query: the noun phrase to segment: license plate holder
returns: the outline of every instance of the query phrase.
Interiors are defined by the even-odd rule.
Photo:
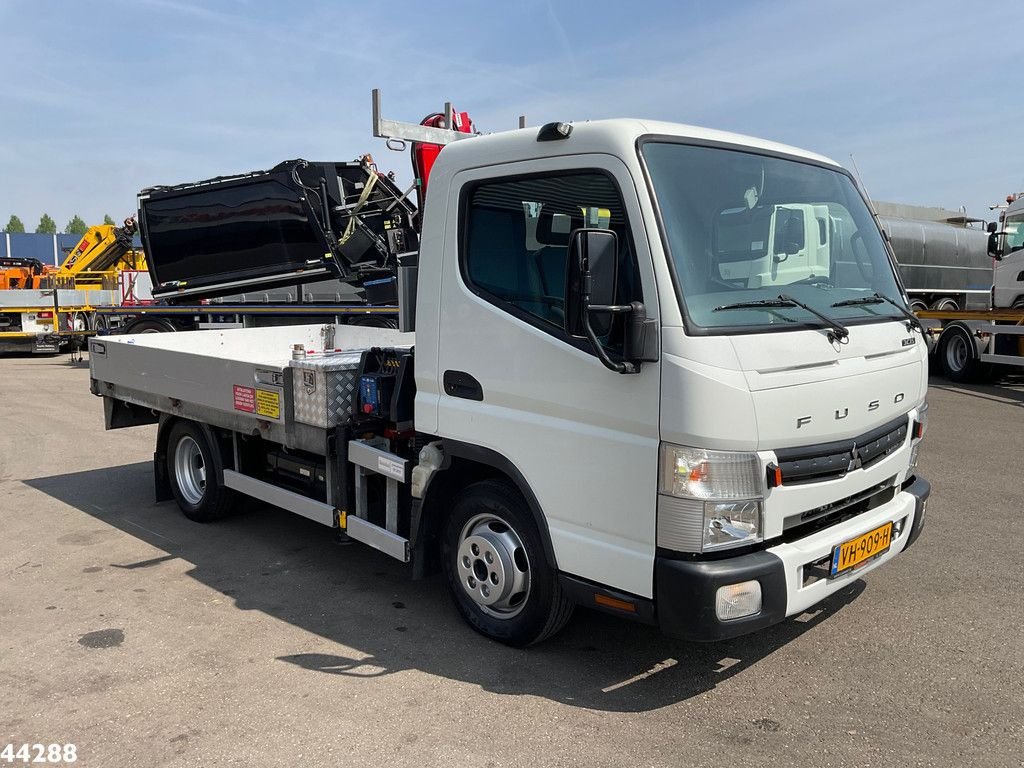
[[[891,546],[894,524],[890,521],[867,532],[845,541],[833,548],[829,573],[830,577],[835,577],[870,561],[888,551]]]

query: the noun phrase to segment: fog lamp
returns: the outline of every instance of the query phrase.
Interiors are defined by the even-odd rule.
[[[738,619],[759,613],[762,605],[762,594],[760,582],[753,580],[725,586],[718,588],[716,595],[716,614],[719,620],[724,621]]]

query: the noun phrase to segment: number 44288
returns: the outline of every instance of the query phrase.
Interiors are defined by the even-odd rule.
[[[31,764],[46,764],[73,763],[77,761],[77,747],[73,744],[22,744],[18,746],[8,743],[0,752],[0,761],[10,764],[16,763]]]

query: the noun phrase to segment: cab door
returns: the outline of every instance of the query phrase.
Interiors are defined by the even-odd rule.
[[[569,336],[564,329],[566,267],[570,232],[580,226],[610,228],[618,233],[620,246],[618,302],[643,300],[649,317],[659,317],[653,270],[636,189],[625,165],[609,155],[586,155],[468,170],[456,174],[449,192],[438,338],[438,432],[442,437],[489,449],[508,460],[523,477],[543,511],[560,571],[644,597],[652,597],[659,426],[659,363],[644,363],[639,374],[622,376],[604,367],[587,341]],[[604,340],[611,357],[622,352],[621,319]]]

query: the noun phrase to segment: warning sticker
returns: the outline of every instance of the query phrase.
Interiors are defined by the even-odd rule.
[[[280,419],[280,402],[281,396],[279,392],[260,389],[255,389],[255,411],[258,415],[273,419]]]
[[[235,410],[251,413],[255,411],[256,404],[255,391],[253,387],[234,385],[233,390],[233,402]]]

